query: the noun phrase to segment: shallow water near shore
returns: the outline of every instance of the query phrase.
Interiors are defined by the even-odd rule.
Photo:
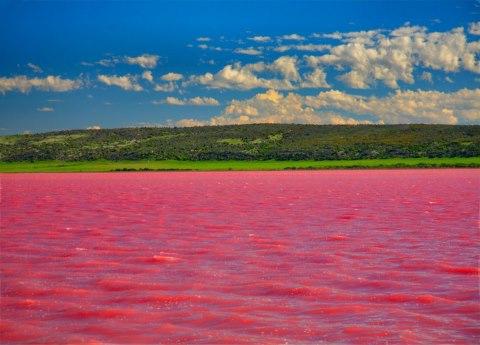
[[[126,344],[325,344],[447,343],[470,344],[480,342],[479,270],[478,266],[480,169],[424,169],[420,170],[359,170],[337,171],[104,173],[38,174],[1,174],[1,344],[51,343]]]

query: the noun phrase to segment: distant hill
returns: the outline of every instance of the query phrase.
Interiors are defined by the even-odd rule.
[[[172,159],[179,160],[321,160],[412,157],[473,157],[480,156],[480,126],[419,125],[313,125],[276,124],[256,124],[248,125],[214,126],[182,128],[133,128],[86,130],[73,130],[36,134],[5,136],[0,137],[0,161],[21,161],[54,160],[79,161],[103,159],[110,160],[139,160],[143,159],[160,160]]]

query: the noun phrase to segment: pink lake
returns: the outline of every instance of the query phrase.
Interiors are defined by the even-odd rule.
[[[472,344],[480,342],[479,259],[479,210],[480,170],[473,169],[251,172],[214,172],[1,174],[1,344],[398,344]]]

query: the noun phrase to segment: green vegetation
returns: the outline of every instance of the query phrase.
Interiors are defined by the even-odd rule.
[[[0,172],[94,172],[117,171],[139,171],[198,170],[202,171],[249,170],[279,170],[302,169],[334,169],[369,168],[417,168],[440,167],[480,167],[480,157],[472,157],[468,158],[408,158],[353,160],[308,161],[240,161],[236,160],[222,161],[177,161],[173,160],[157,161],[90,161],[74,162],[50,161],[28,162],[0,162]]]
[[[214,126],[183,128],[135,128],[88,130],[76,130],[24,135],[4,136],[0,138],[0,162],[61,161],[69,162],[106,160],[110,161],[165,160],[190,161],[225,161],[229,160],[262,161],[307,161],[412,158],[480,157],[480,126],[420,125],[309,125],[277,124],[257,124],[249,125]]]

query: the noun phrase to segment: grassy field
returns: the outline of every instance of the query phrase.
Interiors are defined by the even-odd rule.
[[[405,158],[383,159],[351,160],[309,161],[211,161],[179,161],[175,160],[153,161],[91,161],[75,162],[53,161],[21,162],[0,162],[0,172],[97,172],[120,171],[167,171],[171,170],[214,171],[224,171],[228,170],[241,171],[281,170],[298,169],[342,169],[365,168],[417,168],[440,167],[480,167],[480,157],[471,157],[469,158]]]

